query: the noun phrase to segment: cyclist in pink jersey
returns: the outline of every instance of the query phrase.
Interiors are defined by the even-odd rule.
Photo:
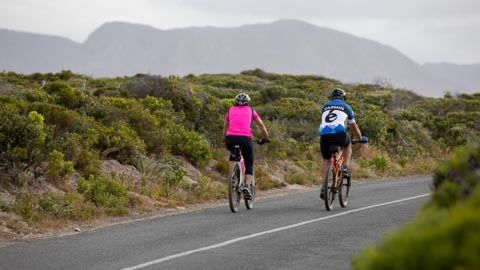
[[[270,142],[269,135],[263,122],[255,110],[249,106],[250,98],[246,93],[240,93],[235,98],[235,105],[229,108],[225,116],[223,131],[225,138],[225,145],[227,149],[231,150],[235,145],[239,145],[245,164],[245,182],[246,186],[244,190],[245,196],[251,196],[250,190],[249,188],[252,181],[254,166],[253,168],[254,161],[252,135],[251,124],[253,121],[260,129],[264,137],[263,142]]]

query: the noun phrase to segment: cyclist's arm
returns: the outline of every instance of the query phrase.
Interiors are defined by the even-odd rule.
[[[262,133],[262,136],[263,134],[265,140],[270,141],[269,135],[263,122],[260,117],[258,117],[254,120],[257,126],[258,126]]]
[[[362,135],[360,130],[358,126],[355,122],[351,123],[350,122],[350,127],[351,127],[354,134],[357,138],[358,140],[362,140]]]
[[[223,131],[223,138],[227,137],[226,136],[226,134],[229,124],[229,122],[225,120],[224,122]]]

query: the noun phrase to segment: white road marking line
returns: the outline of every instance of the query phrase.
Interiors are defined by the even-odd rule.
[[[298,223],[265,231],[233,239],[227,241],[212,245],[168,256],[155,260],[130,267],[124,268],[121,270],[132,270],[144,268],[152,265],[161,263],[166,261],[196,253],[213,249],[225,246],[241,241],[248,239],[289,229],[306,225],[312,223],[329,219],[371,209],[379,207],[398,203],[402,202],[416,199],[432,195],[429,193],[416,196],[388,202],[383,203],[350,210],[343,212],[327,216]]]

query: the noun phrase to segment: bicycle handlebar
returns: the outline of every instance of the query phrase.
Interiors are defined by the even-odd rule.
[[[262,144],[268,143],[271,141],[267,139],[258,139],[257,142],[259,145],[264,145]]]
[[[353,144],[354,144],[361,143],[359,144],[369,143],[367,141],[355,140],[350,142]]]

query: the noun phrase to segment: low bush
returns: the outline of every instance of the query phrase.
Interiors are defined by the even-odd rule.
[[[389,235],[377,246],[367,248],[353,258],[352,263],[354,269],[359,270],[366,269],[370,270],[403,269],[480,269],[480,258],[477,253],[480,248],[480,217],[478,210],[480,206],[480,189],[477,188],[475,193],[465,202],[460,203],[449,210],[445,209],[429,208],[418,214],[416,220],[411,224]]]
[[[97,177],[91,176],[86,179],[82,177],[79,179],[78,184],[77,191],[85,196],[85,199],[95,204],[96,207],[104,207],[108,213],[115,215],[123,215],[128,213],[127,204],[126,200],[124,199],[127,193],[125,189],[121,184],[114,180],[107,180],[101,176]]]
[[[441,164],[434,172],[433,185],[435,189],[433,204],[439,206],[446,207],[450,207],[457,202],[466,198],[480,185],[480,140],[479,142],[463,147],[456,148],[454,155],[447,161]]]
[[[73,89],[66,83],[61,81],[57,81],[55,82],[49,83],[44,86],[44,90],[48,93],[54,96],[57,104],[64,106],[70,109],[74,109],[79,107],[83,102],[81,90]]]
[[[55,150],[49,154],[48,159],[49,164],[48,165],[48,176],[55,182],[56,182],[70,175],[74,172],[73,163],[73,162],[64,160],[64,154]]]
[[[355,270],[370,269],[480,269],[480,258],[477,253],[480,248],[480,217],[479,211],[480,207],[480,189],[478,184],[480,177],[480,147],[477,142],[474,146],[458,148],[454,156],[446,162],[439,166],[435,172],[433,184],[434,190],[432,198],[417,215],[414,221],[397,231],[391,233],[376,246],[369,247],[363,250],[353,258],[352,263]]]

